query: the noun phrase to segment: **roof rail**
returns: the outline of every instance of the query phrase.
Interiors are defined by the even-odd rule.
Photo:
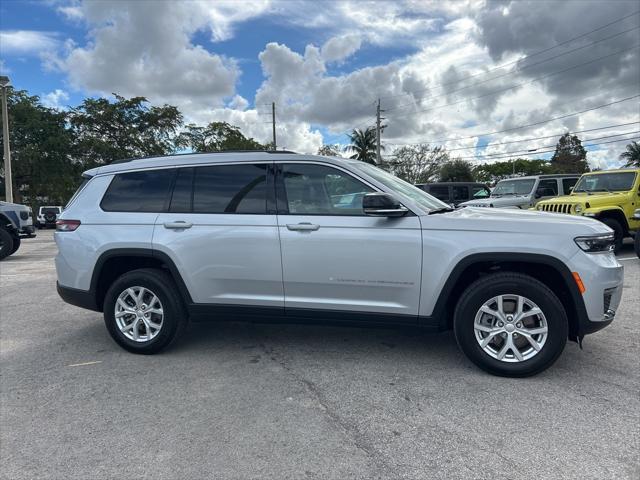
[[[109,164],[116,164],[127,163],[133,161],[155,158],[161,158],[192,155],[209,155],[214,154],[237,153],[257,153],[280,154],[297,154],[297,152],[286,150],[221,150],[223,151],[207,152],[200,152],[180,153],[165,155],[155,155],[115,160]]]

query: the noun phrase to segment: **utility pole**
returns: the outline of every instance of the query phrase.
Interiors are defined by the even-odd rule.
[[[12,181],[11,160],[11,156],[9,140],[9,126],[8,119],[7,96],[7,91],[9,82],[9,78],[6,76],[0,76],[0,87],[2,91],[1,99],[2,103],[2,117],[4,156],[5,189],[5,200],[10,203],[13,203]]]
[[[273,149],[275,152],[276,148],[276,127],[275,106],[275,102],[272,102],[272,125],[273,145]]]
[[[380,102],[379,97],[377,102],[376,117],[376,161],[380,166],[381,162],[380,146],[381,138],[381,120],[380,113],[381,115]]]

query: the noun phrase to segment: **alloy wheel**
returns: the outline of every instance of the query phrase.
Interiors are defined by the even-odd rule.
[[[130,340],[141,343],[150,341],[159,333],[162,327],[164,316],[163,307],[158,297],[152,291],[145,287],[139,286],[134,286],[126,289],[117,298],[114,312],[116,323],[121,333]]]
[[[526,361],[535,356],[541,351],[548,338],[548,326],[546,318],[541,309],[531,300],[523,296],[514,294],[506,294],[494,297],[488,300],[480,307],[475,316],[474,329],[476,340],[485,353],[500,361],[513,363]]]

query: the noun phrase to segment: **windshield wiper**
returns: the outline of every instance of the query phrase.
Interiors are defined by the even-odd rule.
[[[441,208],[430,210],[428,213],[428,215],[435,214],[446,213],[454,211],[456,209],[449,207],[441,207]]]

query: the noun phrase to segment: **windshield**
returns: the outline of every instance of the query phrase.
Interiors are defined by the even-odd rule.
[[[42,215],[49,213],[59,214],[61,212],[60,211],[59,207],[41,207],[40,212]]]
[[[499,197],[505,195],[529,195],[533,189],[535,183],[535,179],[522,179],[520,180],[512,179],[510,180],[501,180],[496,186],[491,195],[493,197]]]
[[[450,208],[450,205],[443,202],[430,195],[419,188],[379,168],[364,162],[360,162],[354,165],[360,170],[386,186],[392,191],[396,191],[409,198],[420,206],[428,210],[435,210],[445,208]]]
[[[587,174],[582,176],[574,187],[573,192],[627,191],[632,188],[635,180],[636,172],[611,172],[613,173],[595,174]]]

